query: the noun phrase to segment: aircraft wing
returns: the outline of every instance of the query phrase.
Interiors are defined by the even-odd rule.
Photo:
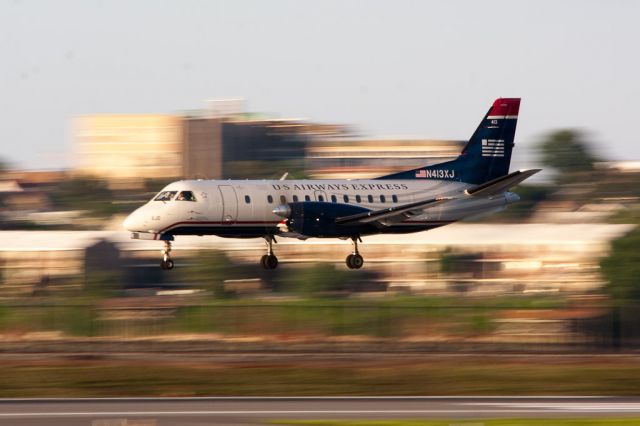
[[[341,225],[363,224],[388,219],[403,220],[417,214],[421,214],[425,210],[439,205],[456,198],[439,197],[435,198],[374,211],[365,212],[347,216],[336,218],[335,223]],[[486,197],[503,193],[541,170],[542,169],[532,169],[528,170],[519,170],[464,191],[469,196]]]
[[[489,196],[503,193],[541,170],[542,169],[530,169],[528,170],[519,170],[482,184],[470,189],[465,190],[465,194],[476,196]]]
[[[385,209],[360,213],[352,215],[336,218],[334,223],[342,225],[361,224],[397,217],[404,215],[406,219],[411,216],[414,210],[418,210],[418,214],[423,212],[421,211],[453,199],[442,197],[391,207]]]

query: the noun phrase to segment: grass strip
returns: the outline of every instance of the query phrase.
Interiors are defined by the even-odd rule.
[[[217,363],[191,360],[182,362],[155,360],[150,356],[148,360],[63,360],[3,361],[0,365],[0,397],[181,396],[245,396],[408,395],[614,395],[628,396],[640,395],[640,360],[633,358],[600,357],[573,359],[555,358],[453,357],[431,357],[385,361],[359,360],[258,362]]]
[[[312,426],[549,426],[547,425],[559,426],[636,426],[640,424],[640,418],[608,418],[586,419],[563,419],[559,418],[549,419],[512,419],[448,420],[277,420],[268,422],[268,424],[279,425]]]

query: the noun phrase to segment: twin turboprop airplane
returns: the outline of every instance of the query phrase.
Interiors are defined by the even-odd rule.
[[[172,269],[171,242],[178,235],[214,235],[233,238],[265,238],[268,252],[260,258],[264,269],[275,269],[279,263],[272,246],[276,236],[305,239],[314,237],[352,239],[354,251],[345,258],[350,269],[362,268],[364,261],[357,248],[361,237],[381,233],[408,233],[432,229],[467,218],[487,215],[504,209],[506,205],[520,199],[510,189],[540,170],[536,169],[509,172],[509,168],[520,103],[520,98],[500,98],[495,101],[459,156],[454,160],[367,180],[184,180],[169,184],[149,202],[132,213],[124,222],[124,227],[132,233],[132,238],[164,241],[162,269]]]

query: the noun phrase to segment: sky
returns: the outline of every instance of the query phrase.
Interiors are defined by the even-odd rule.
[[[251,111],[354,126],[362,134],[377,137],[397,136],[467,140],[496,97],[522,97],[514,155],[515,165],[535,165],[535,145],[550,131],[563,128],[582,128],[600,155],[613,160],[640,159],[640,142],[636,123],[640,93],[640,24],[640,1],[515,1],[471,0],[425,1],[319,1],[71,0],[0,0],[0,159],[26,169],[55,169],[73,166],[71,120],[76,115],[103,113],[173,113],[202,108],[208,98],[244,97]]]

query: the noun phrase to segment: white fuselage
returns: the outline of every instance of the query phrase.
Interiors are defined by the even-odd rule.
[[[284,219],[273,212],[275,208],[288,203],[310,201],[349,204],[374,211],[390,207],[441,197],[458,198],[451,202],[418,212],[406,220],[396,221],[380,228],[378,232],[392,233],[399,232],[412,232],[444,225],[461,219],[489,214],[503,209],[506,204],[517,200],[517,196],[509,192],[482,198],[464,195],[467,184],[453,181],[430,179],[410,180],[186,180],[173,182],[162,190],[175,193],[171,201],[157,201],[153,199],[130,215],[124,223],[125,228],[133,232],[157,235],[216,235],[232,237],[256,237],[270,235],[296,236],[285,233],[277,226]],[[177,200],[182,191],[191,191],[195,200]]]

